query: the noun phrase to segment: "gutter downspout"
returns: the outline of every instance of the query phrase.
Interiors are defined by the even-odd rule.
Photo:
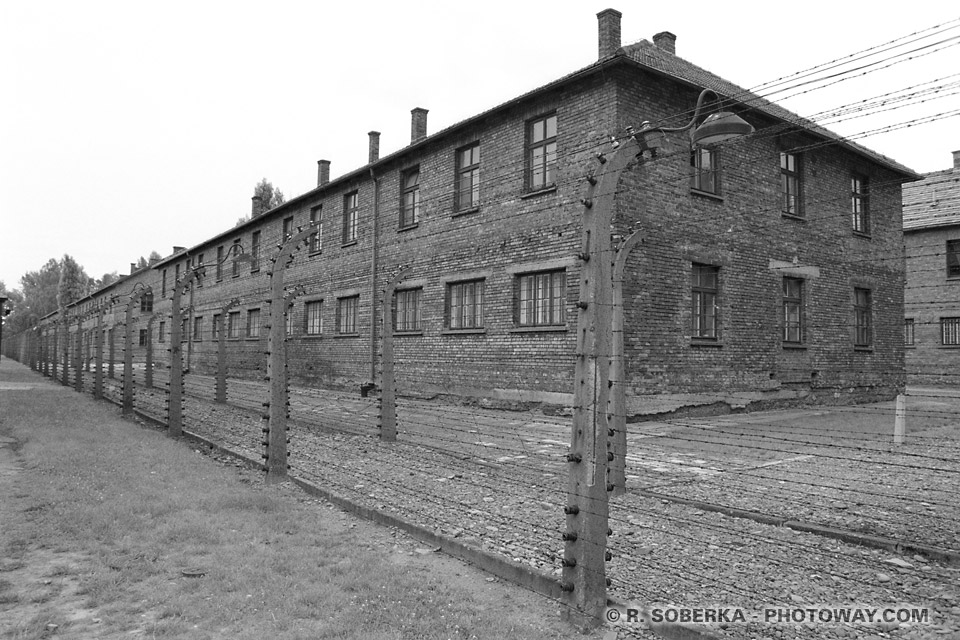
[[[370,271],[371,309],[370,346],[370,382],[375,384],[377,371],[377,315],[376,311],[377,293],[377,279],[379,248],[378,242],[379,228],[379,209],[380,179],[376,176],[371,166],[369,173],[374,185],[374,205],[372,230],[373,242]],[[384,327],[385,332],[388,327]]]

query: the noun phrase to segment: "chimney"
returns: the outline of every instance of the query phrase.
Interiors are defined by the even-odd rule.
[[[132,275],[137,272],[137,267],[136,263],[131,262],[130,265],[130,275]]]
[[[953,170],[960,170],[960,150],[952,152],[953,158]]]
[[[415,143],[423,139],[427,136],[427,118],[428,110],[423,108],[417,108],[411,109],[411,144]]]
[[[255,218],[262,213],[262,200],[261,196],[255,195],[251,198],[252,203],[251,208],[251,218]]]
[[[663,31],[653,36],[653,40],[656,47],[664,51],[675,55],[676,51],[676,35],[667,31]]]
[[[375,163],[379,158],[379,142],[380,132],[375,131],[371,131],[368,133],[369,139],[369,156],[368,163]]]
[[[173,249],[173,254],[176,254],[185,250],[186,248],[182,246],[174,246]]]
[[[324,186],[330,181],[330,161],[321,159],[317,161],[318,167],[318,179],[317,186]]]
[[[605,9],[597,14],[599,31],[599,59],[603,59],[616,53],[621,45],[621,29],[620,22],[622,13],[614,9]]]

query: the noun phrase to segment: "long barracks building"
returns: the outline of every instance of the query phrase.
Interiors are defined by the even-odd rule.
[[[635,414],[649,397],[673,398],[676,405],[767,401],[846,401],[889,396],[904,386],[901,184],[920,178],[908,168],[839,137],[678,57],[673,33],[621,47],[619,11],[599,13],[599,58],[595,63],[437,133],[427,135],[427,110],[413,109],[410,145],[380,158],[378,133],[370,132],[369,164],[331,180],[329,162],[320,160],[316,188],[284,204],[251,219],[135,273],[77,303],[70,313],[87,311],[138,286],[151,288],[134,310],[139,361],[148,344],[159,354],[169,345],[172,289],[188,272],[198,278],[183,301],[184,363],[192,372],[211,373],[216,364],[218,320],[226,331],[230,375],[255,378],[265,372],[270,267],[284,239],[313,223],[317,230],[286,266],[288,372],[294,384],[346,389],[380,381],[383,332],[393,332],[399,391],[419,395],[449,394],[486,402],[570,405],[573,384],[580,242],[587,178],[598,170],[597,154],[612,152],[611,140],[647,121],[660,128],[683,128],[705,88],[755,128],[755,133],[718,146],[694,147],[687,132],[665,133],[656,156],[649,152],[626,169],[618,185],[612,234],[621,239],[638,230],[642,238],[627,260],[624,279],[625,359],[630,411]],[[101,320],[109,354],[125,315],[121,299]],[[386,283],[402,273],[386,328],[382,322]],[[95,341],[97,319],[92,315],[69,331]],[[718,109],[715,100],[707,100],[703,116]],[[58,318],[54,314],[42,321],[50,329]]]

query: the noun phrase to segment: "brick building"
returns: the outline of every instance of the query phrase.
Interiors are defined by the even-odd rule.
[[[171,288],[182,274],[203,264],[202,276],[188,293],[184,357],[191,370],[210,373],[215,365],[215,320],[224,319],[231,375],[257,376],[264,372],[270,260],[285,237],[315,222],[319,231],[286,267],[287,290],[295,293],[287,316],[289,373],[294,383],[348,389],[379,378],[386,281],[405,268],[393,304],[397,380],[401,393],[458,395],[488,401],[569,404],[573,382],[581,220],[586,177],[596,171],[598,153],[612,152],[611,139],[646,121],[671,129],[687,124],[704,88],[721,96],[723,109],[736,112],[755,127],[756,133],[727,144],[693,149],[687,133],[668,133],[656,158],[647,156],[627,169],[618,189],[614,232],[619,238],[639,230],[644,238],[627,263],[625,285],[626,376],[633,412],[644,397],[671,395],[679,404],[806,399],[824,401],[890,395],[903,386],[903,280],[902,247],[901,184],[919,177],[898,163],[849,142],[680,58],[671,32],[621,47],[619,11],[600,12],[597,62],[430,136],[425,108],[412,110],[410,145],[380,158],[378,132],[369,133],[369,164],[330,180],[330,162],[319,161],[317,187],[266,213],[254,201],[251,220],[168,257],[153,267],[154,308],[168,317],[153,338],[159,343],[169,331]]]
[[[953,168],[926,174],[922,180],[904,186],[903,194],[906,271],[904,338],[906,349],[907,372],[913,384],[956,384],[960,350],[960,151],[953,151]]]

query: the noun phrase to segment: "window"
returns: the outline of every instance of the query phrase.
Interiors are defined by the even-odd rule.
[[[180,341],[185,343],[188,339],[188,318],[184,317],[181,321],[180,326]]]
[[[173,286],[176,288],[180,287],[181,283],[180,282],[180,266],[178,263],[175,267],[175,273]]]
[[[139,329],[139,346],[144,347],[147,343],[147,329]]]
[[[292,302],[287,305],[285,316],[285,336],[292,336],[293,332],[293,315],[294,305]]]
[[[419,221],[420,211],[420,192],[419,181],[420,173],[418,167],[403,172],[401,178],[402,182],[401,209],[399,225],[401,229],[412,227],[417,225]]]
[[[309,253],[319,253],[322,249],[322,206],[318,206],[311,209],[310,214],[310,225],[316,227],[315,231],[309,238]]]
[[[868,183],[865,177],[855,175],[851,177],[851,201],[852,227],[855,232],[866,234],[870,233],[869,205],[868,192]]]
[[[456,210],[461,211],[474,208],[479,206],[480,174],[480,146],[478,142],[457,151]]]
[[[227,338],[239,338],[240,334],[240,312],[238,311],[228,313],[227,324]]]
[[[247,313],[246,337],[250,338],[256,338],[260,336],[260,309],[249,309]]]
[[[566,322],[566,294],[565,271],[560,270],[521,275],[517,277],[519,288],[517,322],[519,326],[539,326],[562,325]]]
[[[217,249],[216,279],[218,281],[222,280],[223,276],[224,247],[220,245]]]
[[[803,290],[804,280],[796,278],[783,278],[783,343],[801,344],[803,340]]]
[[[343,223],[342,242],[345,244],[356,242],[358,235],[358,192],[355,191],[344,196],[343,213]]]
[[[720,191],[719,154],[718,150],[701,147],[696,147],[691,153],[691,188],[704,192],[719,195]]]
[[[718,303],[719,281],[719,267],[709,265],[694,263],[692,267],[691,287],[692,291],[692,338],[714,340],[718,340]]]
[[[211,340],[218,340],[220,336],[220,330],[221,314],[215,314],[212,316],[211,335]]]
[[[855,322],[855,346],[866,347],[872,345],[872,319],[871,302],[872,294],[869,289],[861,288],[855,288],[854,292]]]
[[[941,341],[942,345],[955,346],[960,344],[960,317],[940,318],[941,330]]]
[[[251,271],[256,271],[260,269],[261,231],[253,231],[251,237],[251,246],[250,250],[251,264]]]
[[[446,316],[447,320],[446,325],[448,329],[478,329],[483,327],[483,303],[484,281],[480,280],[449,284],[447,288]]]
[[[141,296],[140,303],[140,309],[141,313],[151,313],[153,310],[153,296],[152,292],[147,292]]]
[[[163,269],[161,273],[161,297],[164,298],[166,297],[167,285],[167,270]]]
[[[238,277],[240,274],[240,265],[239,256],[241,252],[240,249],[240,238],[234,239],[233,247],[230,248],[233,254],[232,265],[232,277]]]
[[[352,296],[338,299],[337,318],[337,323],[338,333],[342,335],[357,334],[357,313],[359,296]]]
[[[193,319],[193,341],[202,341],[202,316],[195,316]]]
[[[782,198],[782,213],[795,216],[803,216],[801,194],[802,181],[801,162],[801,156],[794,154],[780,152]]]
[[[294,217],[290,216],[284,219],[282,223],[282,240],[285,241],[292,237],[293,233],[293,227]]]
[[[308,335],[320,335],[323,329],[322,322],[322,300],[307,301],[304,306],[305,318],[305,333]]]
[[[398,332],[411,331],[419,331],[422,329],[421,324],[421,312],[422,288],[396,291],[395,295],[394,314],[394,330]]]
[[[166,341],[166,326],[165,321],[160,321],[158,327],[158,342],[163,343]],[[111,347],[113,343],[111,338]]]
[[[956,277],[960,277],[960,240],[948,240],[946,243],[946,272],[948,278]]]
[[[528,175],[528,189],[532,191],[546,188],[554,185],[556,180],[557,156],[557,116],[553,114],[529,122],[527,135],[528,145],[527,157]]]
[[[904,346],[911,346],[915,345],[914,319],[910,318],[906,318],[904,322]]]
[[[197,286],[202,286],[203,277],[205,276],[204,263],[204,253],[199,253],[196,258],[196,276]]]

